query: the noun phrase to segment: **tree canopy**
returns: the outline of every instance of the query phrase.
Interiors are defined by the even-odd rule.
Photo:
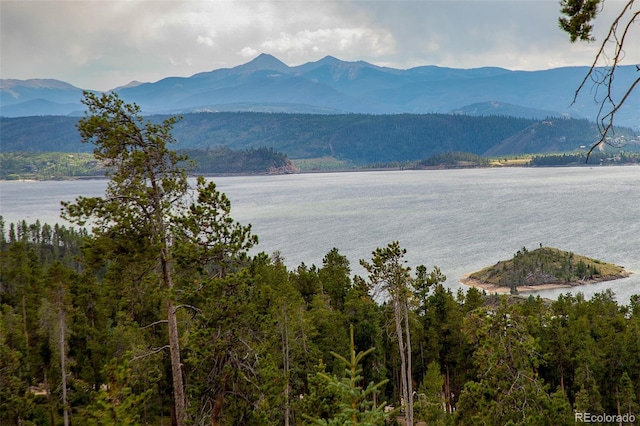
[[[226,274],[188,259],[200,258],[201,250],[174,255],[177,276],[172,293],[158,285],[158,274],[149,272],[139,254],[97,242],[92,233],[61,226],[21,222],[0,227],[0,422],[4,424],[62,424],[66,406],[71,424],[169,424],[174,398],[164,299],[171,293],[175,297],[184,377],[187,423],[225,425],[326,424],[355,419],[359,421],[383,418],[383,402],[398,409],[402,401],[400,359],[392,304],[373,299],[369,280],[351,274],[349,264],[336,248],[329,251],[322,264],[287,269],[278,255],[255,254],[227,269]],[[586,299],[580,293],[546,301],[538,297],[486,295],[476,289],[454,292],[442,285],[442,272],[415,267],[407,308],[413,364],[408,374],[415,384],[414,421],[424,420],[431,424],[515,424],[573,424],[575,412],[637,414],[640,389],[640,298],[633,295],[628,305],[618,303],[610,290]],[[67,404],[63,397],[63,369],[66,373]],[[65,344],[61,344],[61,325],[65,325]]]

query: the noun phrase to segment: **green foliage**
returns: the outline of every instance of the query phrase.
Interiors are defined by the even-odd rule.
[[[182,150],[198,150],[187,154],[196,158],[196,163],[210,164],[215,172],[234,172],[242,161],[248,169],[266,166],[281,164],[283,154],[296,162],[301,159],[309,160],[297,164],[302,169],[325,169],[348,168],[396,162],[398,166],[448,152],[466,152],[482,156],[494,147],[504,150],[493,155],[553,152],[572,152],[582,145],[589,145],[598,134],[596,125],[585,120],[553,120],[553,125],[545,125],[537,120],[508,117],[474,117],[462,115],[430,114],[363,115],[359,114],[331,115],[232,112],[209,113],[186,114],[181,122],[176,122],[173,133],[178,141],[176,148]],[[85,152],[89,149],[82,145],[75,129],[77,117],[42,117],[0,118],[0,125],[3,131],[3,152],[52,151]],[[625,136],[626,142],[634,139],[637,135],[630,129],[616,129],[616,137]],[[161,123],[167,116],[153,116],[148,119],[154,123]],[[218,167],[227,162],[231,170],[223,171]],[[207,167],[197,170],[202,173],[214,173]],[[511,142],[503,146],[502,142],[514,138]],[[628,144],[629,150],[633,150],[633,144]],[[25,139],[35,142],[26,144]]]
[[[480,156],[469,152],[449,152],[447,153],[437,154],[419,162],[417,165],[427,167],[443,167],[447,168],[458,167],[485,167],[489,165],[489,159]]]
[[[461,395],[456,414],[460,424],[544,424],[548,401],[547,386],[538,374],[538,369],[544,361],[540,352],[539,343],[527,332],[524,319],[514,306],[508,306],[504,297],[499,307],[495,310],[473,313],[466,319],[465,330],[467,337],[475,347],[474,360],[478,373],[477,380],[467,382]]]
[[[379,294],[386,296],[390,296],[392,299],[405,300],[411,295],[412,285],[410,278],[410,267],[406,266],[407,261],[403,259],[406,254],[406,249],[402,248],[396,240],[384,248],[376,248],[372,253],[371,263],[361,259],[360,263],[369,274],[369,280]]]
[[[619,383],[617,395],[617,399],[621,407],[620,413],[624,414],[637,414],[640,407],[637,401],[638,401],[633,383],[627,372],[624,372],[621,377]]]
[[[593,27],[592,22],[595,18],[599,10],[599,6],[602,0],[561,0],[561,13],[567,17],[559,17],[559,24],[562,30],[568,33],[572,42],[577,40],[584,41],[593,41],[592,32]]]
[[[3,311],[0,311],[0,423],[5,424],[19,424],[20,420],[28,418],[33,408],[33,402],[28,392],[28,379],[21,371],[21,358],[23,358],[24,351],[19,350],[14,343],[10,342],[11,336],[10,327],[16,323],[18,319],[10,318],[16,315],[9,305],[2,305]]]
[[[613,279],[626,276],[623,268],[618,266],[553,248],[543,247],[530,251],[524,247],[515,253],[511,260],[498,262],[494,265],[470,274],[469,278],[494,285],[509,287],[514,291],[520,286],[534,286],[543,284],[556,283],[564,284],[581,281]]]
[[[324,157],[312,158],[300,158],[292,160],[297,169],[304,172],[307,171],[316,171],[341,170],[350,169],[354,167],[351,163],[345,160],[341,160],[328,156],[322,156]]]
[[[263,147],[234,150],[224,146],[220,146],[211,149],[201,150],[188,149],[183,152],[194,162],[194,171],[198,173],[224,174],[231,173],[252,173],[256,174],[275,173],[291,173],[296,171],[295,167],[288,158],[287,155],[276,151],[272,148]]]
[[[547,154],[568,153],[575,154],[577,149],[587,149],[594,141],[600,139],[599,127],[585,119],[547,119],[533,124],[504,140],[499,144],[480,154],[490,157],[529,154]],[[624,147],[626,151],[638,152],[640,145],[634,142],[637,133],[630,129],[619,129],[621,133],[616,133],[616,136],[607,139],[613,146]],[[612,158],[619,151],[611,149],[604,152],[609,152]]]
[[[400,385],[401,399],[407,423],[413,424],[413,377],[411,331],[410,322],[410,302],[416,280],[421,281],[425,280],[426,270],[423,266],[418,267],[418,276],[415,280],[410,273],[411,268],[404,264],[408,263],[404,259],[406,249],[401,248],[399,242],[395,241],[382,248],[378,248],[372,252],[371,263],[361,259],[360,263],[369,274],[369,280],[376,295],[386,299],[393,317],[395,336],[398,346],[398,352],[400,359]]]
[[[345,368],[345,376],[340,379],[334,375],[330,376],[321,371],[316,374],[326,382],[326,390],[334,395],[337,405],[333,410],[330,408],[326,411],[333,411],[330,418],[312,418],[306,415],[315,425],[352,426],[358,425],[367,426],[375,426],[383,424],[394,412],[385,412],[386,402],[374,403],[371,399],[380,392],[380,388],[385,384],[387,380],[375,384],[371,382],[363,389],[360,384],[363,378],[360,364],[363,358],[375,350],[371,348],[366,351],[356,353],[354,338],[353,326],[350,326],[350,355],[348,359],[334,352],[331,353]]]
[[[298,408],[304,419],[308,422],[316,423],[320,420],[333,418],[338,411],[338,407],[341,401],[340,396],[335,387],[330,387],[328,382],[332,382],[334,376],[327,375],[326,370],[326,365],[320,360],[319,364],[315,367],[315,371],[308,374],[307,379],[308,393],[298,402]]]
[[[118,259],[133,275],[134,283],[125,278],[124,287],[144,284],[144,296],[151,295],[166,312],[167,338],[171,371],[171,385],[176,423],[181,426],[186,422],[188,404],[185,392],[178,308],[180,297],[176,283],[184,270],[192,279],[208,272],[221,279],[246,257],[246,251],[258,240],[250,234],[250,228],[239,225],[229,216],[230,202],[213,184],[200,177],[197,182],[195,199],[189,204],[190,187],[187,178],[186,157],[168,148],[173,141],[172,129],[179,118],[169,117],[158,123],[142,118],[138,105],[127,104],[114,93],[98,95],[85,91],[83,102],[89,109],[77,125],[83,142],[95,144],[94,155],[99,162],[108,165],[106,175],[110,178],[104,197],[78,197],[75,203],[63,203],[63,217],[81,225],[91,220],[93,235],[90,248],[111,260]],[[152,324],[159,321],[149,311]]]
[[[437,266],[429,273],[424,265],[419,265],[416,270],[416,278],[413,285],[414,289],[414,295],[421,305],[420,308],[424,315],[427,311],[427,301],[429,293],[432,288],[442,284],[446,281],[446,277]]]
[[[17,151],[11,152],[0,153],[0,179],[14,180],[19,179],[30,179],[43,180],[60,179],[72,177],[90,177],[103,176],[104,172],[103,167],[89,153],[67,152],[40,152]]]
[[[93,403],[86,408],[86,413],[83,420],[87,425],[106,426],[115,424],[133,426],[141,425],[143,412],[153,392],[152,388],[136,392],[133,386],[132,368],[128,366],[128,361],[120,365],[115,359],[107,365],[105,374],[107,382],[97,393],[93,400]]]
[[[565,393],[562,389],[559,389],[550,395],[548,414],[549,423],[559,426],[571,426],[575,425],[575,417],[570,403]]]
[[[96,160],[92,154],[83,152],[47,152],[15,151],[0,153],[0,179],[12,180],[23,179],[48,180],[90,177],[104,177],[106,169],[105,164]],[[206,150],[194,149],[185,150],[181,152],[190,158],[195,172],[206,174],[224,174],[241,173],[245,174],[292,173],[298,171],[285,154],[277,152],[272,148],[261,147],[237,150],[233,150],[226,147],[218,147]]]
[[[378,304],[371,296],[371,283],[359,277],[351,279],[348,261],[335,248],[326,255],[321,268],[303,265],[288,271],[279,255],[229,258],[224,271],[205,260],[216,250],[184,243],[184,257],[176,256],[176,290],[181,306],[178,311],[184,367],[189,395],[188,419],[193,423],[227,425],[284,424],[287,410],[290,424],[302,422],[303,413],[327,424],[333,419],[352,421],[354,397],[359,425],[369,415],[379,416],[382,400],[399,407],[399,357],[394,335],[388,332],[388,306]],[[37,313],[56,313],[56,302],[66,308],[68,397],[73,424],[106,424],[116,417],[119,424],[156,424],[169,417],[172,398],[164,308],[156,274],[149,274],[146,258],[138,252],[139,242],[133,241],[114,254],[112,242],[98,245],[92,234],[55,225],[22,222],[5,226],[0,251],[0,421],[4,424],[46,424],[62,422],[61,373],[55,316]],[[455,293],[442,285],[442,272],[416,267],[408,309],[414,364],[411,376],[416,385],[415,418],[434,424],[574,424],[573,411],[637,413],[640,372],[640,297],[633,296],[628,307],[618,304],[610,291],[586,299],[580,294],[559,296],[554,302],[536,298],[488,298],[476,289]],[[365,354],[356,348],[378,348],[358,358],[354,382],[351,355]],[[353,324],[353,344],[347,337],[348,324]],[[400,277],[410,267],[400,261]],[[351,354],[342,358],[331,355],[331,351]]]
[[[587,157],[587,152],[545,155],[536,155],[531,158],[530,166],[560,166],[590,164],[632,164],[640,162],[640,157],[639,153],[617,150],[613,153],[608,151],[602,152],[593,152]]]
[[[444,391],[445,378],[440,372],[439,362],[433,361],[429,364],[422,381],[422,385],[418,389],[416,406],[416,419],[425,421],[430,425],[445,425],[454,419],[447,411],[446,402]]]
[[[244,226],[234,221],[230,215],[231,209],[231,203],[224,193],[218,191],[214,182],[199,176],[196,180],[196,185],[195,189],[197,196],[182,212],[171,213],[167,212],[171,220],[171,229],[176,240],[175,245],[178,260],[183,267],[189,265],[204,268],[212,276],[223,277],[238,264],[246,260],[246,251],[258,243],[258,238],[251,233],[251,225]]]
[[[304,413],[316,424],[381,424],[389,417],[380,401],[401,405],[398,335],[407,341],[404,356],[415,361],[404,373],[417,386],[416,419],[435,424],[520,424],[553,425],[574,424],[573,411],[637,413],[640,390],[640,296],[631,296],[629,306],[621,306],[610,291],[586,299],[580,294],[559,296],[554,302],[538,298],[488,297],[476,289],[454,293],[444,286],[444,271],[417,266],[414,275],[398,242],[374,251],[370,262],[361,262],[369,274],[368,280],[353,276],[348,260],[334,247],[319,266],[302,264],[289,270],[280,255],[247,254],[257,241],[249,226],[238,225],[230,216],[231,201],[212,183],[200,178],[193,187],[184,186],[184,162],[165,146],[172,122],[149,124],[142,120],[127,128],[127,115],[121,127],[112,123],[99,156],[109,157],[111,181],[107,196],[67,205],[67,212],[80,222],[92,218],[93,232],[24,221],[6,226],[0,217],[0,424],[61,424],[64,388],[74,424],[159,424],[169,417],[174,398],[167,326],[167,301],[174,302],[188,399],[187,418],[193,424],[238,425],[300,423]],[[588,279],[617,272],[604,262],[550,249],[520,249],[510,261],[499,263],[492,272],[498,281],[527,282],[527,276],[549,276],[559,280]],[[85,137],[102,132],[105,122],[88,120]],[[142,144],[127,145],[127,130],[142,131]],[[400,334],[390,324],[391,313],[399,313]],[[173,284],[162,283],[165,265],[171,274]],[[149,169],[161,176],[153,187]],[[377,349],[357,353],[357,347]],[[127,114],[136,112],[121,104]],[[347,324],[353,324],[347,341]],[[380,291],[391,297],[383,300]]]
[[[323,290],[329,297],[331,305],[335,310],[342,311],[344,307],[345,299],[351,286],[350,273],[351,272],[348,259],[339,253],[337,248],[332,248],[323,259],[323,266],[318,273],[318,279],[322,282]]]

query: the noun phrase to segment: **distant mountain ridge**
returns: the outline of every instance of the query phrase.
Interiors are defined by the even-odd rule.
[[[589,89],[572,105],[574,92],[588,71],[588,67],[568,67],[537,71],[515,71],[494,67],[459,69],[431,66],[422,66],[404,70],[378,66],[362,61],[348,62],[329,56],[317,61],[290,67],[272,55],[262,54],[245,64],[196,74],[190,77],[170,77],[151,83],[135,82],[115,89],[125,101],[138,103],[145,114],[170,114],[195,112],[244,111],[339,114],[350,113],[373,114],[400,114],[450,113],[486,115],[513,115],[518,117],[567,116],[595,120],[599,107]],[[80,101],[83,89],[55,80],[0,80],[0,115],[7,117],[34,115],[79,115],[83,109]],[[630,98],[617,114],[616,125],[640,128],[640,98]],[[624,66],[617,69],[616,88],[626,89],[637,76],[634,66]],[[476,108],[492,104],[510,105],[508,109]],[[613,93],[614,98],[619,98],[622,93]]]

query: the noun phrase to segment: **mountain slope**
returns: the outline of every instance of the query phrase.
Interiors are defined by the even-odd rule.
[[[512,71],[501,68],[456,69],[433,66],[423,66],[404,70],[377,66],[363,61],[347,62],[329,56],[317,61],[291,67],[271,55],[262,54],[246,64],[199,73],[189,77],[169,77],[156,82],[125,86],[115,89],[125,101],[139,104],[145,114],[180,113],[199,111],[239,111],[341,113],[388,114],[411,113],[415,114],[461,112],[469,105],[493,102],[510,106],[507,113],[527,117],[531,117],[531,109],[551,112],[555,116],[583,117],[593,121],[597,118],[599,104],[594,100],[590,86],[572,106],[574,93],[589,67],[569,67],[538,71]],[[55,80],[1,80],[0,85],[0,115],[11,116],[46,114],[64,115],[76,111],[67,104],[79,104],[81,89]],[[617,116],[616,125],[640,128],[640,98],[630,97]],[[616,70],[616,91],[612,95],[618,100],[638,74],[633,66],[622,66]],[[41,99],[40,104],[24,103]]]
[[[64,116],[75,114],[77,114],[84,110],[84,106],[80,102],[72,103],[59,103],[40,98],[36,99],[33,99],[7,106],[2,108],[2,115],[9,117],[16,117],[39,116],[49,115]]]
[[[571,118],[569,115],[560,113],[556,111],[544,110],[524,107],[503,102],[482,102],[464,106],[450,111],[453,114],[457,114],[475,116],[506,116],[526,118],[541,120],[550,117],[558,117]]]
[[[586,141],[598,141],[599,133],[595,125],[589,123],[585,120],[544,120],[536,122],[485,151],[482,155],[493,157],[526,154],[541,154],[565,152],[569,152],[581,146],[592,146]],[[634,149],[636,146],[628,146],[627,149]]]
[[[78,102],[82,96],[82,89],[61,81],[52,79],[31,79],[27,80],[7,79],[2,79],[0,86],[0,103],[2,106],[11,105],[38,99],[42,99],[58,103],[69,103]]]
[[[565,119],[541,121],[508,117],[478,117],[444,114],[404,114],[382,115],[344,114],[337,115],[274,113],[222,112],[187,114],[174,126],[175,149],[212,149],[224,147],[236,150],[266,147],[286,154],[292,159],[306,159],[330,156],[355,165],[421,160],[436,154],[458,151],[495,156],[574,151],[582,145],[589,145],[597,140],[597,128],[586,120]],[[87,152],[92,150],[92,145],[82,144],[76,128],[77,117],[40,117],[0,118],[2,141],[0,148],[3,152],[20,151],[50,151]],[[637,138],[627,129],[617,129],[616,135]],[[150,120],[159,121],[168,116],[150,116]]]

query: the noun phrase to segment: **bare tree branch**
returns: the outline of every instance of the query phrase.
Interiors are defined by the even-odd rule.
[[[640,76],[633,81],[624,94],[618,101],[613,96],[614,79],[617,69],[621,64],[625,56],[624,45],[629,42],[628,37],[634,23],[635,25],[640,15],[640,11],[633,11],[634,0],[628,0],[620,12],[613,21],[606,36],[602,42],[587,73],[575,91],[572,106],[576,102],[579,95],[590,80],[598,87],[603,87],[605,91],[604,97],[600,99],[595,95],[595,99],[600,105],[596,121],[600,135],[599,140],[593,143],[587,154],[587,162],[591,153],[599,146],[606,144],[619,147],[607,137],[614,133],[614,120],[616,114],[629,98],[640,82]],[[597,65],[604,61],[606,65],[604,68]],[[640,66],[636,64],[636,71],[640,73]]]
[[[154,355],[165,350],[165,349],[169,349],[170,345],[164,345],[164,346],[152,349],[150,351],[140,355],[138,355],[132,358],[131,361],[135,361],[149,356]]]
[[[158,320],[160,321],[156,321],[145,326],[141,327],[141,329],[143,329],[155,326],[156,325],[164,323],[166,324],[169,321],[165,320]]]
[[[202,310],[192,305],[184,304],[183,305],[179,305],[175,307],[176,312],[179,309],[184,308],[188,308],[198,313],[201,313],[202,311]]]

